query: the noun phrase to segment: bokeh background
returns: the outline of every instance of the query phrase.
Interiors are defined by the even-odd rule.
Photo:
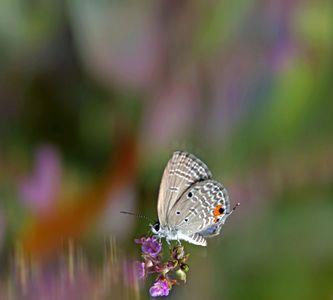
[[[170,299],[333,299],[333,121],[333,3],[325,0],[213,1],[148,0],[138,1],[105,1],[0,0],[0,299],[148,299],[149,284],[134,282],[124,271],[129,260],[139,256],[138,246],[133,243],[134,238],[148,232],[148,222],[118,212],[124,210],[139,212],[156,220],[156,205],[159,183],[165,164],[175,149],[190,151],[206,162],[215,177],[228,188],[233,203],[240,202],[241,206],[224,227],[222,236],[209,241],[207,249],[185,245],[191,254],[188,281],[184,286],[173,289]]]

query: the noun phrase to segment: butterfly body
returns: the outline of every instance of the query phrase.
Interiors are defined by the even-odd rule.
[[[207,246],[206,238],[219,234],[222,226],[227,218],[231,213],[228,193],[222,184],[212,179],[212,175],[207,166],[201,161],[193,155],[182,151],[176,151],[165,168],[161,182],[158,201],[158,215],[159,221],[158,226],[153,226],[151,231],[158,236],[166,238],[167,242],[171,240],[183,240],[198,245]]]
[[[156,230],[152,229],[153,233],[157,235],[160,238],[166,238],[166,240],[168,243],[172,240],[176,240],[176,241],[180,242],[180,240],[183,240],[191,243],[205,246],[206,245],[206,241],[204,239],[200,239],[197,241],[193,238],[186,234],[181,232],[182,231],[174,228],[162,227],[160,227],[160,230],[158,231],[154,231]]]

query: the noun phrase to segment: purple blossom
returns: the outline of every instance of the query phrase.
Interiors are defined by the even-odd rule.
[[[181,282],[186,283],[186,274],[190,270],[186,262],[187,262],[189,255],[185,253],[184,249],[180,244],[169,249],[169,256],[166,260],[163,259],[162,244],[156,237],[142,237],[135,240],[136,243],[141,245],[142,254],[141,255],[144,262],[136,261],[133,265],[133,271],[137,278],[142,278],[154,274],[156,279],[149,291],[152,297],[164,296],[168,296],[172,286]]]
[[[47,146],[42,146],[37,149],[35,155],[35,159],[33,169],[30,174],[26,175],[20,182],[19,187],[20,199],[30,210],[36,213],[43,213],[52,207],[59,191],[60,191],[61,179],[61,163],[59,154],[57,150],[51,146],[45,145]]]
[[[162,249],[162,244],[158,241],[156,237],[143,237],[140,239],[136,240],[136,243],[143,245],[141,247],[143,253],[149,255],[154,258],[158,256]]]
[[[156,281],[150,289],[149,291],[151,296],[153,297],[164,296],[169,296],[170,286],[167,280],[165,279],[160,279]]]
[[[145,277],[145,263],[143,262],[137,261],[136,260],[133,264],[134,273],[137,278],[141,279]]]

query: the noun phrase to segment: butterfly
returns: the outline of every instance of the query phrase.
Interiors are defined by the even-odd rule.
[[[222,184],[212,179],[212,175],[207,166],[200,159],[189,153],[182,151],[176,151],[168,162],[163,174],[159,191],[157,208],[158,216],[158,222],[151,226],[152,233],[161,238],[165,238],[168,243],[172,240],[183,240],[196,245],[206,246],[207,242],[206,238],[215,236],[219,234],[223,225],[226,220],[239,204],[239,202],[231,211],[228,192]]]

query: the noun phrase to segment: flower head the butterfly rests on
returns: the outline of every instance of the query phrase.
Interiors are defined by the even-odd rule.
[[[162,243],[155,237],[142,237],[135,240],[136,243],[141,245],[141,254],[143,261],[137,261],[135,264],[135,270],[138,278],[141,279],[153,274],[156,275],[155,280],[149,291],[152,297],[164,296],[168,296],[170,291],[174,285],[182,282],[186,282],[186,274],[189,270],[189,266],[186,263],[190,254],[186,254],[183,247],[179,245],[170,249],[169,258],[165,261],[163,260],[162,249]]]

